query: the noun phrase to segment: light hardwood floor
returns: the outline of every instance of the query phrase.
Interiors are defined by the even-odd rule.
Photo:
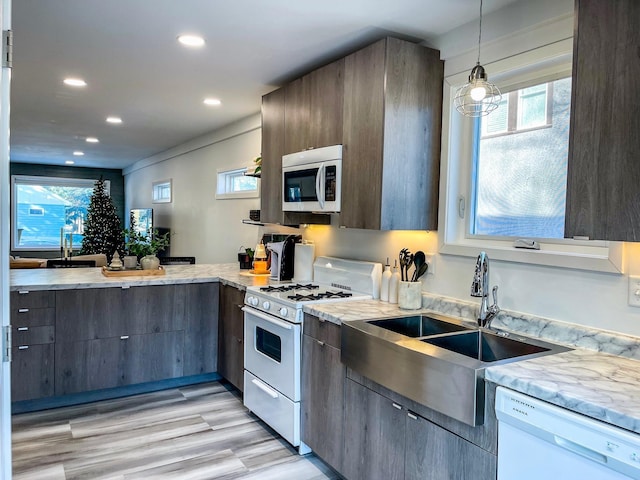
[[[13,416],[13,475],[15,480],[104,479],[193,479],[316,480],[341,478],[314,455],[302,457],[286,442],[244,407],[238,393],[216,382],[117,399]]]

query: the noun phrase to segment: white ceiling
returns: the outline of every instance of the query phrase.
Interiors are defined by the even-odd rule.
[[[121,168],[260,111],[261,97],[291,79],[390,32],[429,44],[438,36],[478,17],[479,0],[79,0],[13,0],[14,55],[11,102],[11,159],[18,162],[62,164],[68,159],[76,160],[76,166]],[[187,49],[176,42],[177,35],[187,32],[201,34],[208,42],[202,50]],[[74,90],[61,84],[66,76],[84,77],[89,86]],[[503,7],[515,0],[485,0],[484,13]],[[218,107],[206,107],[202,102],[205,97],[218,97],[223,103]],[[107,115],[121,115],[124,124],[115,126],[104,122]],[[98,136],[100,144],[86,144],[86,136]],[[85,157],[72,157],[73,150],[84,150]]]

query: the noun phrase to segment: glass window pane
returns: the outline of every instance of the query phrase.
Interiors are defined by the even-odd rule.
[[[32,176],[28,181],[21,182],[20,178],[15,178],[14,199],[14,238],[15,248],[30,249],[56,249],[60,247],[60,235],[63,228],[67,238],[72,233],[74,245],[80,245],[83,237],[84,223],[94,186],[95,181],[70,182],[64,179],[60,179],[60,183],[56,185],[56,180],[44,177],[41,182],[34,181]],[[69,183],[77,183],[77,187]]]
[[[532,128],[534,127],[546,125],[547,115],[546,109],[547,105],[547,84],[543,84],[537,86],[526,88],[519,91],[518,120],[518,129]]]
[[[484,117],[485,121],[482,122],[483,130],[483,135],[489,135],[507,132],[508,128],[508,118],[509,108],[508,95],[505,95],[499,103],[497,108],[488,116]]]
[[[571,93],[571,78],[566,78],[553,82],[552,127],[514,133],[509,135],[479,139],[476,158],[475,215],[470,233],[480,235],[549,238],[562,238],[564,233],[569,124]],[[542,91],[546,92],[546,86],[535,89],[522,89],[525,105],[531,98],[534,105]],[[484,122],[490,115],[479,120]]]

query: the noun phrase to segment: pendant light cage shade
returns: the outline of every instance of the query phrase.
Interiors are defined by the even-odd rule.
[[[492,112],[499,106],[502,96],[498,87],[487,80],[487,76],[482,66],[478,63],[472,70],[469,76],[469,82],[457,90],[454,99],[454,104],[458,112],[467,117],[480,117],[485,116]]]
[[[478,38],[478,56],[476,66],[472,69],[468,79],[468,83],[457,90],[454,99],[454,104],[458,112],[467,117],[482,117],[487,115],[494,111],[499,106],[502,96],[498,87],[488,81],[484,67],[480,63],[480,54],[482,35],[482,20],[483,0],[480,0],[480,8]]]

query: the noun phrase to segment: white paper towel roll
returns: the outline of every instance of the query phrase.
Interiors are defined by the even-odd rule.
[[[308,282],[313,280],[313,265],[315,254],[315,246],[312,244],[307,244],[297,243],[295,246],[294,269],[294,276],[293,280],[297,282]]]

